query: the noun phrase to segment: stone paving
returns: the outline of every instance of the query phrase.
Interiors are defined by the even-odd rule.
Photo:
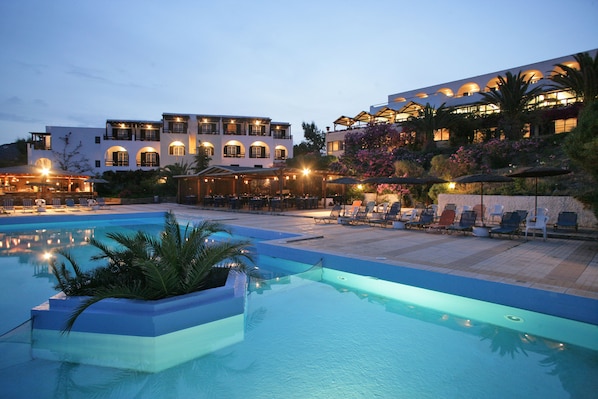
[[[539,236],[526,241],[521,237],[481,238],[459,233],[445,234],[415,230],[401,230],[364,225],[316,224],[312,217],[328,215],[331,210],[289,211],[274,214],[266,212],[255,213],[236,211],[204,209],[194,206],[169,203],[142,205],[114,205],[106,210],[93,211],[121,213],[161,211],[173,210],[180,221],[202,218],[221,221],[226,224],[303,234],[308,240],[290,240],[284,244],[292,247],[409,267],[534,288],[589,298],[598,299],[598,240],[592,235],[586,240],[549,237],[545,243]],[[83,217],[88,211],[65,213]],[[18,216],[18,212],[3,218]]]
[[[522,237],[481,238],[459,233],[446,234],[416,230],[401,230],[363,225],[350,226],[333,223],[327,224],[314,223],[313,217],[328,215],[330,210],[304,211],[289,211],[277,214],[222,211],[202,209],[197,207],[173,204],[143,206],[144,209],[171,209],[182,217],[220,220],[228,224],[303,234],[313,239],[286,242],[289,246],[410,267],[529,287],[598,299],[598,239],[582,240],[551,238],[544,242],[540,237],[531,238],[527,241]]]

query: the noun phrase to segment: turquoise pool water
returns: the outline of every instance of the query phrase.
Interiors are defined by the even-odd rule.
[[[595,326],[382,281],[318,266],[260,255],[257,262],[262,277],[251,278],[244,341],[206,356],[156,374],[31,359],[27,319],[31,308],[54,294],[53,281],[41,256],[45,245],[69,245],[86,257],[85,235],[100,237],[111,229],[160,231],[162,219],[123,220],[117,222],[100,221],[96,223],[48,225],[20,230],[20,226],[0,227],[0,289],[1,333],[8,331],[0,340],[0,398],[302,398],[536,398],[593,398],[598,390],[598,352],[591,347],[598,339]]]

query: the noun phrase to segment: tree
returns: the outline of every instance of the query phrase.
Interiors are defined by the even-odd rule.
[[[208,154],[206,147],[200,145],[197,150],[197,153],[194,157],[193,169],[195,173],[197,173],[207,168],[209,164],[212,159]]]
[[[555,87],[571,92],[586,105],[598,99],[598,53],[592,58],[588,52],[575,55],[574,58],[579,65],[579,69],[574,68],[563,64],[557,64],[556,67],[560,68],[565,74],[559,73],[552,76],[551,80],[555,83]]]
[[[59,138],[63,143],[62,149],[56,151],[52,150],[52,152],[59,168],[64,171],[82,173],[92,171],[92,169],[89,163],[89,159],[81,152],[83,145],[81,141],[75,146],[71,141],[72,132],[70,132]]]
[[[580,114],[577,125],[568,135],[564,144],[565,151],[569,157],[583,169],[589,173],[596,183],[598,183],[598,101],[593,101],[584,107]],[[585,195],[586,198],[584,202],[588,202],[592,204],[594,212],[598,218],[598,191],[595,184],[589,193]]]
[[[118,245],[108,245],[91,237],[90,244],[102,251],[91,260],[107,260],[107,265],[84,273],[68,251],[60,250],[66,261],[58,265],[54,260],[51,266],[57,281],[56,289],[60,289],[68,296],[90,296],[71,316],[65,329],[69,331],[80,314],[91,305],[106,298],[121,298],[145,300],[156,300],[185,294],[220,285],[211,278],[217,279],[220,271],[228,272],[233,267],[244,271],[245,262],[253,259],[245,249],[250,244],[246,241],[236,241],[226,240],[215,242],[207,238],[215,233],[231,233],[223,225],[212,221],[204,221],[193,227],[188,224],[183,230],[172,213],[168,212],[165,217],[164,231],[158,237],[140,230],[135,235],[128,235],[116,232],[107,234],[108,238],[114,240]]]
[[[497,76],[498,82],[497,88],[488,92],[483,92],[479,93],[482,97],[481,104],[497,106],[500,110],[500,114],[498,122],[498,127],[508,140],[517,140],[523,138],[528,117],[533,108],[533,100],[544,91],[540,85],[530,88],[533,76],[527,79],[519,71],[516,76],[510,72],[506,72],[505,76]]]
[[[174,176],[187,175],[191,172],[193,168],[189,164],[185,162],[177,163],[165,166],[159,169],[158,178],[164,181],[160,188],[160,195],[175,195],[177,191],[177,182]]]
[[[317,128],[314,122],[309,123],[303,122],[302,127],[304,131],[304,136],[305,140],[298,145],[294,145],[294,156],[310,153],[315,153],[322,154],[325,149],[325,133]]]
[[[434,133],[437,130],[443,128],[449,128],[452,120],[452,115],[450,109],[446,107],[444,103],[436,109],[427,102],[423,108],[419,110],[418,115],[410,117],[403,125],[407,130],[414,131],[416,132],[416,141],[421,144],[422,148],[427,151],[435,148]]]

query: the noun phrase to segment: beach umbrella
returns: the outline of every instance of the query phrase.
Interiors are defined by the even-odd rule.
[[[335,179],[329,180],[328,179],[327,184],[338,184],[343,185],[343,198],[342,197],[343,205],[343,209],[345,206],[345,188],[344,186],[349,185],[363,184],[364,182],[361,180],[354,177],[348,176],[344,176],[346,177],[342,177]]]
[[[454,179],[454,182],[462,184],[479,183],[481,188],[481,192],[480,203],[482,207],[482,211],[484,208],[483,202],[484,188],[484,183],[494,183],[511,182],[514,180],[510,177],[500,175],[488,174],[474,174],[472,175],[467,175],[459,177]],[[482,212],[481,219],[482,225],[485,225],[484,220],[484,215]]]
[[[530,178],[530,177],[535,179],[535,191],[534,212],[538,213],[537,212],[538,207],[537,203],[538,191],[538,178],[555,176],[564,175],[572,172],[569,170],[558,167],[542,166],[537,166],[535,167],[528,167],[507,175],[505,175],[509,177],[526,178]]]

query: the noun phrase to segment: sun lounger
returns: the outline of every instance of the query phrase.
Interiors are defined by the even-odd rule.
[[[414,227],[419,228],[424,228],[434,222],[434,215],[432,211],[427,209],[425,209],[420,215],[418,219],[415,221],[409,221],[405,223],[405,227],[408,228]]]
[[[553,226],[553,230],[556,231],[560,228],[574,228],[578,232],[578,216],[576,212],[567,211],[563,211],[558,214],[557,222]]]
[[[442,213],[438,221],[430,224],[426,226],[426,232],[429,232],[433,230],[438,231],[446,230],[450,226],[455,222],[456,210],[446,209],[441,212]]]
[[[521,220],[518,212],[507,212],[503,214],[501,219],[500,226],[494,227],[490,229],[489,234],[491,238],[493,234],[508,234],[510,239],[514,234],[520,234],[520,226]]]
[[[455,223],[448,227],[447,229],[449,233],[453,231],[461,231],[464,235],[468,232],[472,231],[476,221],[477,217],[475,211],[471,210],[467,210],[462,212],[458,223]]]
[[[318,217],[314,217],[314,221],[316,224],[321,223],[325,223],[327,224],[332,222],[335,223],[337,222],[341,212],[342,208],[343,207],[339,204],[335,204],[332,209],[330,213],[330,215],[326,216]]]
[[[387,211],[387,212],[383,214],[381,218],[375,219],[373,218],[369,220],[369,224],[375,226],[380,226],[385,227],[400,219],[401,203],[397,201],[393,203]]]

